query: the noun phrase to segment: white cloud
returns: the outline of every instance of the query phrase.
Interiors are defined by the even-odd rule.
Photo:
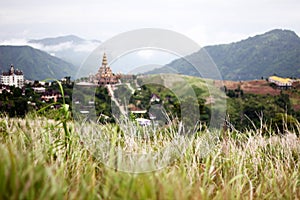
[[[55,53],[56,52],[68,50],[71,50],[77,52],[91,52],[96,48],[98,47],[100,43],[96,42],[88,41],[78,44],[74,44],[73,42],[66,42],[60,43],[56,45],[49,45],[45,46],[39,43],[29,43],[28,40],[24,39],[9,39],[11,40],[6,40],[0,41],[0,45],[22,46],[30,46],[34,48],[42,50],[50,53],[54,55]]]
[[[28,41],[25,39],[8,39],[10,40],[6,40],[0,41],[0,45],[6,45],[17,46],[21,46],[28,45]]]
[[[59,51],[68,50],[72,49],[74,45],[73,44],[72,42],[63,42],[65,43],[61,43],[56,45],[51,45],[45,46],[41,44],[37,43],[29,43],[30,46],[43,50],[49,52],[55,52]]]

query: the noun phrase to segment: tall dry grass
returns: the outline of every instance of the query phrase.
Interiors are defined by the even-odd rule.
[[[160,170],[139,174],[121,172],[107,167],[87,148],[76,130],[75,122],[68,122],[68,135],[65,134],[64,127],[55,121],[33,116],[29,116],[24,119],[13,119],[2,117],[0,123],[0,199],[181,199],[300,199],[300,142],[294,133],[283,135],[262,136],[258,130],[250,130],[237,136],[235,132],[227,132],[226,138],[221,136],[211,141],[215,144],[209,146],[211,150],[203,154],[203,136],[210,133],[197,133],[190,142],[186,150],[182,155]],[[101,127],[107,133],[112,133],[118,138],[124,137],[125,131],[110,125]],[[66,147],[65,136],[70,141]],[[165,140],[173,138],[166,135]],[[156,139],[153,145],[160,141]]]

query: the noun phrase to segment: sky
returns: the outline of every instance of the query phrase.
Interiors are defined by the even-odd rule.
[[[152,0],[148,1],[138,0],[88,0],[82,1],[72,0],[53,0],[49,1],[27,0],[22,1],[16,0],[0,1],[0,41],[14,40],[35,39],[73,34],[86,39],[95,39],[104,41],[120,33],[141,28],[160,28],[167,29],[178,32],[185,35],[195,41],[201,46],[234,42],[277,28],[293,30],[299,35],[300,33],[300,0],[294,0],[222,0]]]

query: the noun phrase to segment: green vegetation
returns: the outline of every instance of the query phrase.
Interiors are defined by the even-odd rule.
[[[202,124],[209,125],[213,108],[221,111],[214,102],[208,102],[211,98],[206,84],[213,84],[213,81],[201,79],[194,77],[180,76],[187,84],[192,89],[197,100],[190,97],[187,86],[173,84],[172,91],[164,86],[155,84],[146,84],[132,94],[131,91],[126,84],[117,86],[115,92],[115,96],[122,105],[132,106],[144,110],[150,111],[150,113],[155,115],[163,124],[166,120],[165,113],[173,120],[177,119],[181,120],[182,109],[180,105],[185,104],[193,107],[198,106],[199,112],[199,116],[195,116]],[[275,96],[267,95],[260,95],[244,93],[239,87],[234,90],[230,90],[225,87],[225,91],[227,95],[227,106],[228,122],[237,130],[242,131],[250,129],[255,129],[263,121],[266,125],[271,127],[279,133],[282,133],[284,128],[281,124],[288,124],[289,127],[293,127],[300,118],[300,112],[293,109],[299,99],[299,95],[296,89],[289,91],[283,90],[280,95]],[[26,113],[36,111],[46,106],[48,107],[38,114],[48,117],[49,118],[56,119],[55,109],[59,108],[63,102],[63,98],[58,98],[57,103],[50,99],[47,103],[41,100],[41,94],[35,93],[30,86],[25,86],[25,95],[22,95],[22,89],[11,87],[12,94],[5,91],[0,96],[0,111],[11,117],[24,117]],[[100,87],[93,87],[80,89],[76,89],[73,95],[73,84],[62,84],[65,96],[65,103],[70,105],[70,110],[76,113],[82,110],[87,111],[95,110],[95,116],[104,116],[105,120],[101,118],[101,122],[115,122],[112,113],[112,102],[107,89]],[[53,82],[52,86],[47,86],[47,92],[61,94],[59,84]],[[153,95],[157,96],[158,100],[150,101]],[[143,117],[149,118],[148,112]],[[75,111],[72,107],[77,106]],[[77,100],[79,104],[74,104]],[[175,90],[177,95],[173,94]],[[74,100],[72,105],[72,96]],[[151,79],[155,78],[151,75]]]
[[[114,119],[112,115],[111,108],[112,106],[111,97],[109,96],[107,88],[101,87],[85,87],[81,88],[80,86],[75,86],[75,90],[72,93],[73,104],[71,108],[72,112],[72,113],[77,116],[72,116],[75,118],[80,116],[80,111],[87,111],[91,112],[90,115],[94,115],[94,114],[99,117],[100,115],[104,115],[109,117],[109,120],[104,121],[107,122],[114,122]],[[78,104],[74,104],[74,102],[78,102]],[[74,108],[72,107],[75,106]]]
[[[207,90],[201,88],[195,85],[192,85],[192,89],[194,90],[195,94],[195,99],[188,95],[185,96],[185,88],[175,89],[182,96],[176,96],[173,91],[161,85],[152,84],[142,85],[141,90],[135,92],[132,96],[129,102],[137,106],[138,108],[148,110],[153,114],[159,119],[163,121],[165,120],[164,114],[167,114],[170,118],[172,120],[176,118],[180,120],[182,119],[182,113],[183,109],[180,107],[183,105],[188,105],[192,107],[188,108],[186,106],[186,110],[190,110],[194,108],[194,107],[198,107],[200,113],[196,116],[188,116],[191,118],[199,120],[204,124],[208,125],[210,117],[210,107],[205,104],[205,98],[207,94]],[[166,113],[162,113],[161,109],[162,110]]]
[[[195,127],[195,132],[190,135],[185,136],[177,121],[173,121],[171,125],[152,129],[140,126],[130,121],[123,121],[119,124],[110,123],[92,124],[87,123],[83,126],[77,122],[72,120],[69,105],[72,99],[66,98],[71,90],[71,86],[63,85],[58,82],[51,87],[60,91],[63,97],[54,105],[60,105],[59,109],[51,111],[54,117],[48,113],[51,104],[38,111],[46,116],[31,112],[22,118],[11,118],[5,115],[0,117],[0,199],[181,199],[300,199],[300,143],[299,139],[300,123],[292,117],[293,112],[290,101],[289,96],[283,93],[276,97],[245,94],[241,94],[240,88],[232,92],[226,90],[227,94],[231,94],[232,98],[228,99],[229,111],[237,115],[229,115],[233,120],[236,116],[236,127],[241,126],[241,132],[234,129],[210,130]],[[182,135],[189,139],[184,152],[176,143],[176,151],[171,152],[172,159],[169,164],[158,170],[145,173],[127,173],[115,170],[114,166],[123,167],[118,165],[117,154],[121,150],[128,153],[145,152],[149,153],[158,152],[174,142],[174,136]],[[131,102],[138,101],[147,108],[152,93],[159,94],[166,108],[171,110],[178,104],[178,100],[171,91],[164,87],[150,84],[143,87],[132,96]],[[95,101],[97,115],[110,110],[110,100],[107,89],[98,87],[81,90],[75,96],[76,100],[83,102]],[[209,109],[202,98],[209,94],[201,85],[205,82],[189,80],[201,104],[200,111],[209,116]],[[269,122],[266,117],[270,117],[277,126],[270,126]],[[119,96],[129,89],[121,86]],[[21,91],[16,90],[14,94],[16,99],[21,95]],[[105,144],[100,143],[98,139],[105,137]],[[278,129],[287,134],[278,135]],[[99,135],[89,135],[96,130]],[[95,99],[91,99],[90,93],[95,94]],[[140,167],[146,163],[134,163]],[[255,114],[264,113],[263,118]],[[186,96],[188,103],[193,102]],[[27,94],[34,95],[28,89]]]
[[[161,124],[165,123],[167,119],[165,113],[169,116],[171,121],[177,119],[182,120],[182,105],[185,104],[192,107],[185,109],[190,110],[198,106],[199,111],[199,115],[193,117],[189,115],[192,119],[199,120],[204,126],[209,125],[212,113],[211,109],[215,109],[216,114],[220,113],[222,108],[219,108],[215,102],[211,102],[210,93],[216,91],[208,91],[207,84],[214,85],[213,81],[209,80],[200,79],[196,77],[180,76],[176,77],[186,82],[182,88],[182,84],[173,84],[171,90],[159,84],[143,84],[138,80],[142,86],[139,90],[137,89],[132,93],[127,84],[116,86],[115,95],[121,105],[132,106],[136,108],[149,111],[143,117],[149,118],[149,112],[157,117],[157,121]],[[299,100],[299,93],[297,89],[283,90],[278,96],[252,94],[246,93],[239,87],[233,90],[225,88],[225,92],[227,95],[227,120],[232,128],[239,131],[243,131],[251,129],[256,129],[262,122],[266,125],[265,132],[267,132],[270,127],[278,133],[283,133],[285,123],[291,129],[300,119],[300,112],[293,109]],[[93,114],[100,118],[100,122],[115,122],[112,113],[112,107],[115,103],[111,99],[106,88],[100,87],[85,87],[81,89],[76,89],[74,94],[72,84],[62,84],[65,96],[65,103],[69,105],[73,114],[77,115],[81,111],[91,111],[96,110]],[[30,86],[25,86],[25,95],[22,95],[22,89],[11,87],[12,94],[5,91],[0,96],[0,112],[5,113],[11,117],[24,117],[26,113],[36,111],[46,106],[48,107],[38,114],[53,119],[57,118],[55,109],[59,108],[63,102],[63,98],[58,98],[57,103],[50,99],[47,103],[41,100],[41,94],[35,93]],[[54,82],[51,86],[47,86],[47,91],[51,93],[61,93],[58,83]],[[189,86],[193,91],[196,99],[191,98],[189,91],[188,93]],[[159,99],[151,101],[153,95]],[[150,75],[150,79],[159,78]],[[218,99],[220,94],[214,94]],[[75,98],[72,105],[72,98]],[[159,79],[154,81],[159,83]],[[71,108],[76,105],[76,109]]]
[[[299,183],[300,179],[300,143],[294,134],[267,137],[261,136],[259,128],[253,131],[246,131],[241,136],[233,132],[227,132],[220,136],[211,152],[207,156],[202,156],[201,141],[196,137],[183,155],[161,170],[142,174],[129,174],[105,167],[83,144],[73,122],[68,122],[70,133],[70,142],[65,146],[65,139],[66,135],[62,125],[56,125],[60,122],[29,115],[24,119],[15,119],[4,117],[0,118],[0,199],[181,199],[298,199],[300,195]],[[104,127],[107,133],[116,134],[116,138],[122,138],[127,133],[116,127],[107,125]],[[274,133],[270,129],[270,134]],[[164,139],[169,140],[169,136]]]
[[[10,91],[12,91],[12,94],[10,93],[5,90],[0,95],[0,113],[5,113],[10,117],[18,116],[19,117],[24,117],[28,111],[28,106],[27,101],[26,99],[22,97],[22,91],[20,88],[10,87]]]
[[[229,118],[228,120],[230,121],[235,129],[242,131],[249,129],[254,129],[259,128],[261,124],[265,124],[264,132],[268,133],[270,128],[275,132],[280,133],[284,133],[285,127],[294,128],[300,119],[299,111],[297,112],[293,110],[290,100],[289,95],[282,93],[277,96],[264,95],[246,94],[241,94],[241,90],[237,89],[238,90],[228,90],[227,95],[232,98],[227,98],[228,105],[227,110]]]
[[[110,117],[110,121],[108,122],[114,122],[114,121],[113,117],[111,113],[111,109],[112,103],[109,95],[107,89],[102,87],[98,87],[96,90],[95,95],[95,103],[96,115],[99,116],[102,114],[103,114]]]
[[[61,96],[63,90],[65,95],[57,99],[57,102],[54,102],[54,99],[50,99],[47,101],[41,99],[42,95],[41,93],[37,93],[33,90],[31,85],[25,85],[24,89],[17,88],[13,86],[8,87],[10,92],[6,91],[8,90],[3,90],[0,96],[0,113],[8,115],[10,117],[25,117],[26,113],[34,112],[43,108],[43,112],[38,113],[41,115],[47,116],[49,118],[55,118],[56,113],[55,108],[61,107],[62,102],[71,106],[72,98],[72,94],[73,84],[65,84],[61,85],[62,89],[61,91],[60,87],[60,83],[54,81],[51,86],[47,86],[46,93],[53,94],[58,94]],[[37,80],[33,86],[40,86]]]
[[[270,128],[279,134],[284,133],[285,126],[291,128],[295,128],[295,126],[300,119],[300,112],[293,109],[293,102],[300,98],[296,89],[292,90],[293,98],[290,97],[290,90],[281,90],[281,94],[273,96],[268,94],[264,95],[246,93],[238,86],[236,89],[232,90],[225,88],[227,107],[227,111],[228,118],[226,119],[229,123],[231,128],[241,132],[251,129],[255,129],[261,125],[259,124],[265,124],[264,131],[267,135]],[[215,90],[209,91],[208,89],[208,85],[214,85],[214,81],[202,79],[196,77],[172,75],[172,78],[176,79],[180,78],[187,82],[184,86],[173,84],[171,88],[179,93],[180,100],[172,91],[158,84],[153,84],[143,85],[140,91],[136,91],[130,100],[130,103],[136,105],[141,109],[149,110],[154,104],[161,104],[167,112],[169,116],[181,117],[181,110],[180,105],[185,102],[191,105],[195,103],[199,105],[200,116],[199,120],[204,124],[209,125],[212,113],[212,108],[218,111],[215,113],[220,113],[222,108],[219,108],[215,102],[208,102],[210,96],[210,92],[214,92],[217,100],[223,98]],[[197,98],[198,102],[194,102],[189,96],[188,90],[188,86],[191,86]],[[161,102],[149,102],[153,94],[159,96]],[[160,83],[159,80],[159,76],[153,75],[148,78],[151,79],[158,78],[154,82]]]

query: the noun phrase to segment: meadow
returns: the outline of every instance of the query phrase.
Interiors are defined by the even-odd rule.
[[[194,138],[184,153],[161,169],[145,173],[126,173],[107,166],[97,158],[94,153],[85,146],[76,127],[76,122],[72,121],[54,120],[34,115],[28,115],[24,118],[9,118],[3,115],[0,120],[0,199],[181,199],[300,199],[300,142],[296,135],[300,130],[299,123],[294,130],[285,130],[285,134],[281,135],[276,134],[272,129],[264,126],[242,132],[219,130],[217,140],[214,140],[214,146],[208,154],[201,154],[200,141],[196,135],[209,134],[209,130],[195,133]],[[102,125],[102,129],[118,138],[122,138],[126,132],[116,125]],[[159,142],[150,138],[152,146]],[[173,138],[166,135],[164,140],[170,140]]]

